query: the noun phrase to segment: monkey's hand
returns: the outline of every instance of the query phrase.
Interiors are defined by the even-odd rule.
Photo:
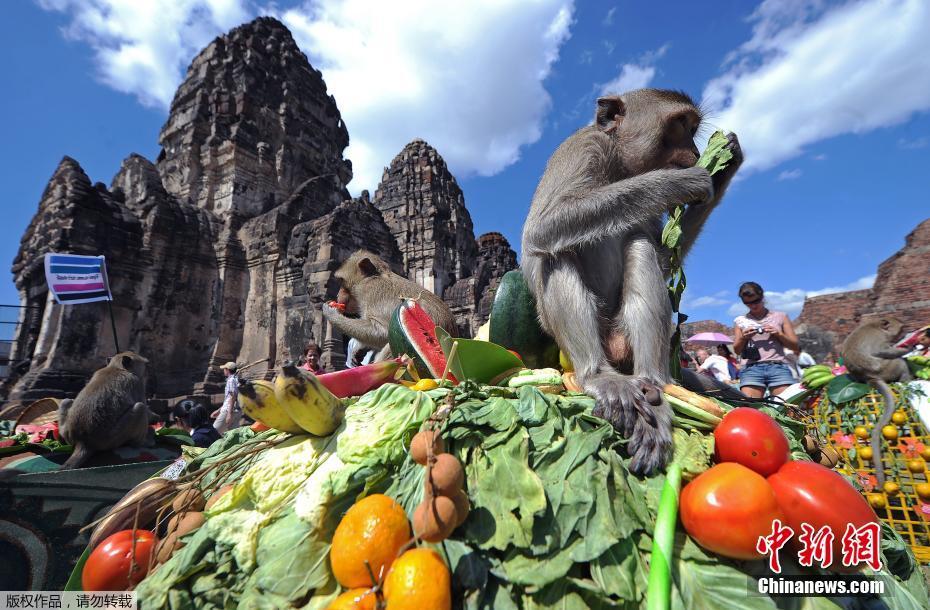
[[[629,439],[628,449],[633,458],[630,465],[631,471],[637,474],[648,475],[663,467],[668,461],[672,446],[672,410],[663,400],[660,388],[646,378],[627,376],[611,371],[597,374],[583,382],[584,391],[594,397],[597,403],[592,414],[607,420],[622,434]]]
[[[686,203],[697,205],[712,202],[715,198],[715,183],[707,169],[697,166],[674,170],[671,174],[676,183],[674,190],[677,196],[669,197],[668,202],[670,211],[679,205]]]
[[[741,165],[744,159],[743,153],[736,134],[731,132],[726,135],[728,141],[725,147],[732,155],[731,159],[727,164],[725,168],[713,175],[713,185],[716,192],[722,194],[726,187]]]
[[[332,322],[337,319],[340,319],[345,317],[341,311],[327,303],[322,304],[322,314],[328,321]]]

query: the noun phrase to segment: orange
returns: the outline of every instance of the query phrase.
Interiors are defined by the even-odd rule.
[[[356,588],[345,592],[340,595],[328,606],[327,610],[375,610],[376,602],[376,595],[371,589],[361,588]]]
[[[368,588],[374,584],[365,563],[366,559],[376,579],[381,578],[387,572],[401,547],[411,539],[410,527],[405,513],[401,506],[390,497],[380,494],[373,494],[354,504],[346,513],[337,527],[333,539],[330,554],[332,571],[339,584],[348,589],[363,587]]]
[[[416,548],[407,551],[395,561],[385,580],[384,591],[387,602],[387,610],[451,610],[451,576],[448,568],[438,553],[430,548]]]

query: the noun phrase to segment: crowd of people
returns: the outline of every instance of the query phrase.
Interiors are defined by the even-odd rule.
[[[738,295],[748,311],[734,319],[732,351],[730,345],[721,343],[710,349],[701,348],[692,354],[683,350],[682,365],[692,368],[717,380],[737,387],[749,397],[758,398],[768,393],[777,396],[801,379],[803,369],[816,363],[812,356],[799,348],[798,339],[790,320],[784,312],[769,309],[766,305],[763,288],[757,282],[746,282],[739,287]]]

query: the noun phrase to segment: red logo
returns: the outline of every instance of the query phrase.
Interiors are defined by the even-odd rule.
[[[880,527],[879,523],[868,523],[858,528],[849,523],[841,539],[842,549],[842,564],[846,567],[853,567],[865,563],[874,570],[881,570]],[[829,568],[833,563],[833,545],[835,538],[834,532],[826,525],[817,530],[807,523],[802,523],[798,540],[802,548],[798,553],[799,565],[807,567],[813,566],[815,561],[823,568]],[[795,533],[793,529],[777,519],[772,522],[772,533],[766,536],[760,536],[755,549],[762,555],[768,555],[771,572],[778,574],[782,571],[778,553],[791,539]]]

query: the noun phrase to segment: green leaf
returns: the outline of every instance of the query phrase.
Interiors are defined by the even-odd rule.
[[[594,581],[603,592],[610,596],[632,601],[638,601],[642,600],[647,588],[647,575],[644,564],[632,538],[628,538],[618,542],[599,557],[591,562],[591,574]]]
[[[696,432],[689,433],[679,429],[673,429],[673,435],[674,449],[673,462],[679,464],[682,470],[683,479],[687,481],[706,471],[710,467],[714,451],[714,437]]]
[[[827,394],[830,401],[837,405],[856,400],[866,395],[871,391],[871,387],[867,384],[855,382],[847,375],[840,375],[831,380],[827,386]]]
[[[479,548],[505,550],[511,544],[521,547],[529,546],[532,539],[533,520],[536,515],[545,511],[547,504],[544,490],[538,475],[528,467],[528,436],[524,428],[514,427],[505,443],[486,450],[477,446],[466,466],[467,488],[476,508],[466,524],[469,537],[477,541]]]
[[[720,171],[726,167],[733,156],[731,151],[726,148],[728,139],[724,133],[718,130],[712,134],[708,141],[707,146],[699,159],[696,165],[705,168],[712,175]]]
[[[682,232],[682,230],[679,222],[670,220],[665,226],[661,237],[661,241],[663,245],[670,249],[674,248],[678,245]]]
[[[450,369],[455,377],[461,381],[467,379],[480,383],[486,383],[499,382],[509,372],[514,373],[524,367],[523,362],[503,347],[490,342],[470,339],[453,338],[443,329],[437,326],[436,335],[447,358],[451,354],[453,343],[458,343],[455,357],[449,365]]]

